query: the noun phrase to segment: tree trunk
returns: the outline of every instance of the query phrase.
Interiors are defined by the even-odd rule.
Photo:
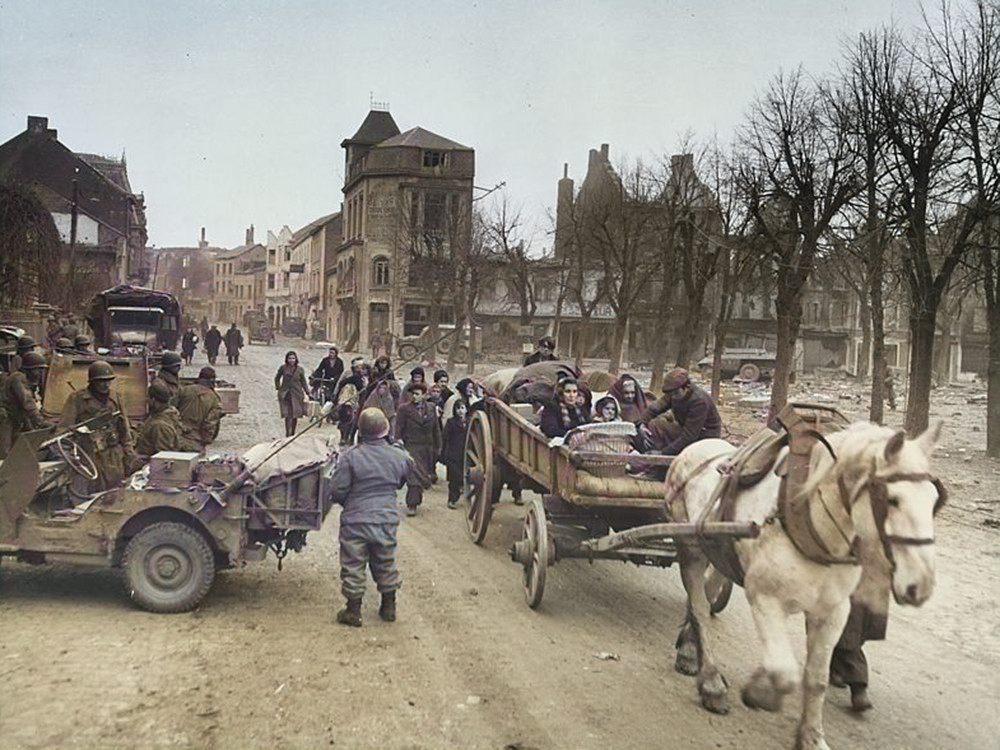
[[[991,311],[989,319],[989,355],[987,381],[987,455],[994,458],[1000,458],[1000,307]]]
[[[932,379],[933,356],[937,300],[926,302],[922,310],[920,305],[914,303],[910,318],[911,355],[909,369],[909,384],[904,427],[912,437],[925,431],[929,423],[929,403]]]
[[[609,366],[609,373],[616,375],[620,371],[623,358],[623,350],[625,346],[626,337],[628,330],[629,317],[620,315],[616,317],[612,332],[612,341],[610,349],[611,355]]]
[[[797,289],[785,289],[778,292],[776,303],[777,321],[777,342],[776,363],[773,377],[769,417],[776,416],[787,403],[791,376],[793,370],[795,349],[801,321],[801,291]]]

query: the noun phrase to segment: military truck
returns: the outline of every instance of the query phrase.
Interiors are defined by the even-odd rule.
[[[178,343],[183,316],[180,302],[170,292],[128,285],[119,285],[95,295],[88,307],[86,318],[95,335],[95,346],[111,349],[117,345],[139,350],[176,350]]]
[[[280,562],[289,551],[301,551],[309,531],[319,531],[329,508],[325,500],[337,457],[324,440],[302,432],[291,438],[256,446],[241,457],[203,457],[196,453],[160,452],[120,488],[90,495],[78,494],[76,477],[95,479],[98,470],[78,439],[83,427],[39,441],[38,435],[22,435],[0,467],[0,555],[35,564],[55,563],[122,570],[127,594],[138,606],[155,613],[175,613],[194,609],[209,592],[217,570],[264,559],[271,549]]]
[[[411,360],[424,356],[433,359],[437,357],[448,357],[453,347],[457,346],[456,362],[464,362],[468,360],[469,336],[470,328],[466,324],[460,340],[454,324],[439,324],[435,326],[425,326],[418,335],[401,337],[397,341],[397,355],[402,360]],[[475,333],[476,352],[481,352],[482,332],[481,326],[476,326]]]

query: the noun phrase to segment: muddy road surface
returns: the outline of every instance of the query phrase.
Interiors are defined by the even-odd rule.
[[[373,592],[365,602],[365,626],[357,630],[334,623],[339,598],[336,509],[301,554],[290,554],[279,573],[274,558],[221,574],[198,610],[180,615],[151,615],[130,604],[117,571],[32,566],[3,560],[0,576],[0,748],[241,748],[692,748],[791,748],[798,707],[792,697],[777,714],[750,711],[739,704],[737,691],[758,662],[755,633],[741,591],[717,620],[724,639],[719,654],[736,705],[727,717],[708,714],[699,705],[694,680],[674,672],[674,641],[685,607],[677,569],[638,568],[615,562],[562,561],[549,570],[544,600],[536,612],[524,605],[520,568],[508,560],[507,549],[521,533],[522,512],[505,492],[483,545],[471,544],[461,510],[447,510],[443,482],[427,494],[422,514],[404,520],[400,535],[400,565],[404,581],[396,624],[380,622]],[[922,609],[892,608],[887,641],[868,645],[875,709],[861,716],[850,713],[847,690],[830,690],[825,713],[828,740],[833,748],[923,749],[1000,747],[997,499],[1000,495],[1000,467],[983,457],[984,433],[969,430],[981,417],[974,407],[956,407],[936,469],[952,488],[952,503],[940,514],[938,589]],[[219,375],[241,387],[242,412],[224,419],[218,450],[236,452],[281,433],[272,377],[291,341],[275,346],[249,346],[239,367],[218,366]],[[324,352],[295,342],[307,367],[314,367]],[[333,426],[317,428],[333,438]]]

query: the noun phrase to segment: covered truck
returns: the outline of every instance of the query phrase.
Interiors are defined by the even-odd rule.
[[[120,285],[99,293],[90,302],[86,315],[87,320],[94,333],[96,346],[110,349],[117,343],[130,349],[177,350],[183,319],[180,302],[170,292],[128,285]]]

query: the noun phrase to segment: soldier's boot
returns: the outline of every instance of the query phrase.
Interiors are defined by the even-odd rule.
[[[395,622],[396,618],[396,590],[383,592],[379,612],[379,616],[383,621],[390,622]]]
[[[363,625],[361,612],[362,600],[359,596],[358,598],[351,598],[347,600],[346,607],[338,612],[336,618],[338,623],[354,627],[360,627]]]

